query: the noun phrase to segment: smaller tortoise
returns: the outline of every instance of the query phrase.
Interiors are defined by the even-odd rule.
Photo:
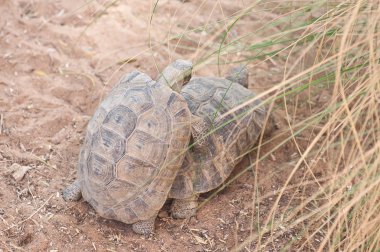
[[[188,80],[192,70],[192,66],[190,62],[179,60],[171,65],[175,67],[166,78],[160,77],[157,83],[145,74],[135,71],[123,77],[97,109],[88,125],[85,140],[81,149],[79,158],[77,179],[63,191],[63,198],[68,201],[79,200],[82,196],[102,217],[117,220],[129,224],[133,224],[133,230],[140,234],[147,234],[154,231],[154,222],[159,210],[164,204],[174,179],[183,161],[190,140],[191,128],[191,114],[183,97],[169,87],[179,88]]]
[[[181,89],[181,94],[185,99],[193,115],[203,119],[201,133],[193,141],[194,145],[188,152],[169,193],[169,198],[174,198],[171,210],[173,218],[185,218],[195,215],[198,204],[198,198],[199,194],[215,189],[227,179],[238,162],[240,162],[244,155],[249,152],[257,140],[262,130],[267,113],[266,108],[262,105],[260,99],[243,106],[237,107],[247,101],[255,97],[255,93],[248,89],[248,70],[244,67],[237,67],[231,71],[228,77],[224,78],[204,77],[194,77]]]

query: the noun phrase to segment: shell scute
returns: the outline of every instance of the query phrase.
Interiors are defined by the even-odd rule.
[[[138,115],[150,109],[154,106],[154,103],[151,96],[150,95],[149,89],[148,89],[144,87],[136,87],[134,88],[128,89],[125,93],[121,101],[122,104],[127,107],[131,110],[136,114]]]
[[[159,107],[149,111],[140,116],[137,127],[140,131],[144,132],[149,139],[148,135],[155,136],[159,136],[161,141],[167,141],[170,137],[169,131],[170,133],[171,131],[171,122],[170,117],[166,112],[165,110]],[[142,139],[142,136],[141,138],[138,139]]]
[[[113,131],[102,126],[97,133],[93,135],[92,144],[92,152],[100,154],[105,158],[111,162],[116,163],[120,158],[124,156],[125,150],[125,138],[121,136]]]
[[[210,186],[212,187],[216,187],[224,181],[224,179],[222,175],[222,171],[217,168],[216,166],[219,165],[221,165],[216,162],[212,162],[207,170],[208,176],[210,179]]]
[[[162,203],[161,205],[162,200],[165,200],[167,196],[163,193],[155,190],[156,189],[150,188],[149,188],[142,197],[143,197],[144,202],[149,202],[150,207],[151,207],[157,210],[158,211],[161,207]]]
[[[181,122],[188,122],[188,110],[187,108],[185,109],[185,108],[178,111],[178,112],[174,114],[174,118],[180,123]]]
[[[117,168],[116,169],[116,176],[117,178],[110,182],[107,186],[107,190],[109,195],[117,202],[123,201],[121,200],[123,199],[128,199],[134,195],[135,195],[136,191],[138,188],[135,184],[122,179],[118,173]]]
[[[171,114],[177,115],[177,118],[181,118],[180,119],[185,115],[188,110],[186,106],[186,103],[184,99],[180,96],[174,93],[172,93],[169,97],[166,104],[165,109]]]
[[[95,112],[88,124],[87,129],[88,134],[92,134],[96,132],[99,128],[101,125],[107,114],[107,112],[104,108],[100,106]]]
[[[135,113],[127,107],[123,105],[119,105],[115,107],[108,113],[103,122],[103,127],[107,128],[115,132],[124,138],[128,138],[135,128],[137,120],[137,117]]]
[[[234,115],[230,114],[221,118],[215,122],[215,126],[216,130],[215,134],[223,139],[223,143],[226,143],[231,132],[234,132],[234,128],[236,128],[238,123],[236,117],[235,119]]]
[[[103,157],[95,153],[91,153],[89,159],[88,163],[89,171],[88,169],[89,178],[91,181],[99,185],[104,186],[110,183],[115,177],[114,167],[113,163],[109,161]]]
[[[195,191],[203,191],[208,190],[206,189],[210,187],[209,182],[210,184],[210,178],[207,177],[202,170],[203,169],[198,169],[195,175],[195,177],[193,183],[193,187]]]
[[[197,115],[198,114],[203,117],[209,119],[210,121],[214,121],[216,119],[214,118],[221,115],[221,114],[217,109],[217,107],[213,106],[214,105],[210,103],[207,103],[200,105],[197,111]]]
[[[181,92],[181,94],[186,94],[192,98],[193,100],[197,100],[201,102],[204,102],[211,99],[211,98],[214,94],[216,89],[216,85],[215,85],[207,78],[192,78],[189,83],[185,86]],[[186,101],[188,101],[187,98]]]
[[[119,208],[114,207],[116,208],[114,210],[117,214],[117,218],[115,218],[115,219],[123,221],[124,220],[130,220],[131,222],[132,223],[138,221],[139,219],[138,215],[131,209],[130,204],[126,204],[122,203],[120,205],[119,203]]]
[[[117,179],[128,182],[129,184],[133,184],[139,187],[143,186],[147,182],[151,181],[157,172],[157,168],[153,165],[142,160],[128,156],[126,156],[119,161],[116,167]]]
[[[135,130],[128,140],[127,142],[128,150],[128,154],[136,159],[141,160],[147,160],[155,167],[160,167],[164,161],[165,153],[167,153],[168,143],[164,142],[161,140],[149,134],[139,130]]]
[[[131,202],[131,210],[137,215],[140,220],[144,220],[150,218],[150,207],[141,197],[137,197],[136,199]]]
[[[201,103],[201,102],[197,100],[191,95],[185,92],[181,93],[183,97],[184,97],[189,108],[192,113],[195,114],[197,110],[198,110]]]

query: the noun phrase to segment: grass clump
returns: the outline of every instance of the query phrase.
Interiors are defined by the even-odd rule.
[[[234,249],[262,250],[275,247],[274,240],[283,239],[281,245],[283,249],[327,251],[374,251],[380,248],[380,92],[379,29],[380,9],[378,1],[343,1],[339,2],[321,1],[300,2],[295,1],[267,2],[257,1],[236,14],[212,25],[214,32],[204,44],[194,42],[198,47],[193,49],[193,56],[198,68],[214,64],[219,68],[224,65],[239,63],[247,64],[253,71],[263,63],[270,62],[282,70],[276,74],[282,78],[258,96],[266,98],[265,102],[284,116],[286,126],[269,141],[262,139],[261,144],[276,144],[269,152],[258,152],[256,162],[245,169],[229,181],[226,186],[249,170],[253,170],[255,176],[259,176],[258,162],[270,156],[272,152],[290,144],[294,147],[297,155],[283,182],[269,211],[263,217],[257,213],[264,196],[260,194],[259,185],[265,183],[256,177],[257,186],[253,191],[251,234]],[[231,35],[235,27],[247,25],[247,18],[264,15],[271,12],[252,33],[246,33],[237,37]],[[192,31],[188,30],[185,37],[190,38]],[[289,233],[291,238],[284,239]]]
[[[292,5],[290,12],[282,12],[284,18],[296,15],[296,20],[279,33],[272,35],[270,39],[247,46],[245,52],[248,61],[264,57],[275,61],[279,58],[285,57],[282,80],[268,92],[269,100],[274,101],[279,109],[285,111],[287,127],[284,133],[289,136],[279,145],[291,142],[296,148],[299,156],[290,172],[268,214],[263,219],[257,218],[255,225],[261,227],[258,232],[249,236],[236,250],[246,248],[259,250],[271,247],[272,242],[286,233],[298,233],[292,239],[288,240],[285,249],[326,251],[375,251],[380,248],[380,126],[379,30],[380,10],[378,1],[346,1],[334,4],[318,0],[318,17],[303,20],[306,13],[314,10],[315,6],[297,6],[297,2],[287,2]],[[304,177],[297,189],[303,192],[302,196],[288,191],[295,176],[302,169]],[[314,137],[309,139],[306,144],[300,144],[299,137],[304,133],[310,134]],[[286,207],[278,207],[285,196],[292,199],[286,202]],[[254,206],[260,206],[260,199],[257,192],[254,199]],[[319,102],[321,94],[327,97],[324,103]],[[315,171],[323,165],[322,176]],[[313,186],[306,182],[310,180],[315,182]],[[281,2],[278,6],[287,5]]]

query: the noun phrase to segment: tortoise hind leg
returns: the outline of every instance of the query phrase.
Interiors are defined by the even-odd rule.
[[[172,204],[171,207],[171,213],[172,217],[179,219],[184,219],[189,218],[196,215],[196,211],[198,206],[198,199],[199,195],[197,194],[185,199],[174,199]]]
[[[77,179],[71,184],[65,188],[62,192],[63,199],[66,201],[78,201],[81,197],[82,196],[81,191],[81,181],[80,181]]]
[[[154,216],[146,220],[139,221],[133,224],[132,227],[133,231],[138,234],[147,235],[153,233],[154,233],[155,228],[154,223],[155,225],[155,220],[157,215],[154,215]]]

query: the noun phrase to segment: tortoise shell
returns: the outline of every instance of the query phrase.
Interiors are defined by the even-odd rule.
[[[191,112],[195,115],[204,119],[210,132],[206,138],[205,148],[197,148],[195,144],[192,149],[187,152],[184,162],[174,182],[168,197],[180,199],[188,198],[195,194],[206,192],[214,189],[224,182],[231,173],[234,167],[253,146],[261,132],[266,115],[266,109],[259,105],[261,101],[259,100],[242,107],[231,113],[227,113],[241,104],[255,96],[255,93],[244,87],[240,83],[236,83],[226,79],[209,77],[200,77],[196,78],[192,78],[188,84],[182,89],[181,94],[186,100]]]
[[[99,214],[106,218],[118,220],[127,223],[134,223],[140,220],[146,220],[155,215],[164,203],[176,174],[184,159],[184,154],[190,139],[190,118],[191,114],[183,97],[166,86],[154,81],[145,74],[135,71],[120,80],[107,97],[99,106],[88,125],[85,140],[81,149],[78,170],[78,174],[82,181],[82,195],[85,200],[90,203]]]

